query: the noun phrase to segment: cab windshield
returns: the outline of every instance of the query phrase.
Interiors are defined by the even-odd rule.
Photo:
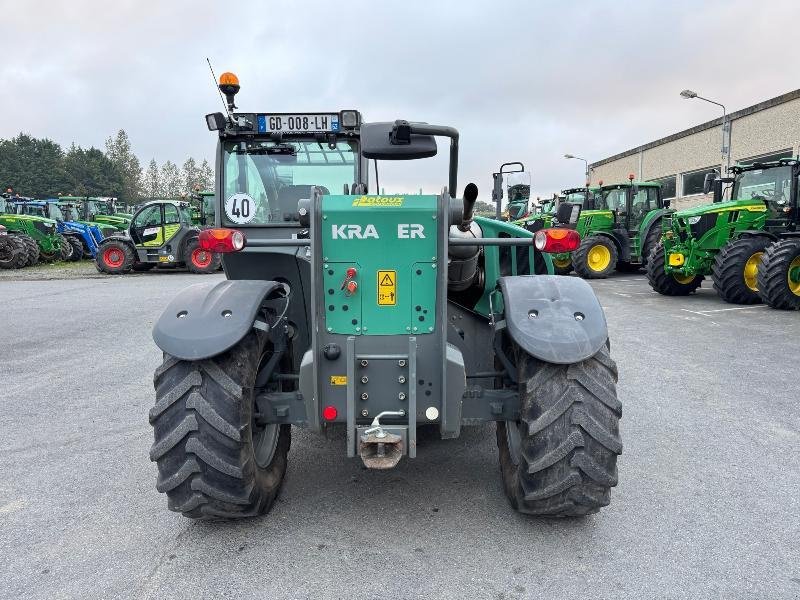
[[[779,205],[784,205],[790,202],[791,166],[784,166],[775,168],[745,171],[736,176],[733,189],[732,200],[743,200],[756,199]]]
[[[80,217],[77,210],[74,206],[62,206],[60,209],[58,206],[54,206],[53,208],[60,211],[63,215],[60,217],[51,217],[57,219],[71,221],[79,221]],[[55,214],[54,210],[51,214]]]
[[[575,204],[579,204],[583,205],[586,199],[586,195],[585,192],[572,192],[565,195],[564,202]]]
[[[604,190],[603,189],[596,202],[596,209],[601,210],[609,210],[614,211],[620,209],[625,209],[626,204],[627,188],[616,188]]]
[[[311,185],[320,187],[325,194],[340,194],[358,180],[358,154],[357,143],[350,141],[337,141],[332,147],[326,142],[303,140],[277,143],[270,141],[249,141],[229,142],[224,145],[223,205],[225,209],[225,220],[239,224],[259,225],[274,223],[291,222],[296,214],[298,200],[309,197]],[[234,196],[247,202],[247,214],[240,210]]]

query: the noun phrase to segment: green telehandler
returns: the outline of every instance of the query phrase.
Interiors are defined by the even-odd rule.
[[[344,452],[370,469],[389,469],[425,450],[417,445],[417,427],[435,428],[442,438],[458,438],[466,426],[495,421],[502,485],[512,507],[524,513],[545,516],[584,516],[609,504],[622,446],[618,425],[622,408],[616,392],[617,368],[611,357],[605,315],[589,284],[579,279],[553,276],[546,252],[577,247],[578,236],[572,231],[546,229],[533,233],[510,223],[472,216],[479,189],[471,183],[457,196],[459,133],[453,127],[406,121],[364,122],[357,110],[310,113],[234,112],[233,97],[240,87],[234,75],[224,72],[219,88],[229,100],[226,112],[206,115],[206,124],[218,137],[216,164],[217,220],[220,226],[199,231],[201,247],[223,253],[226,279],[187,287],[174,298],[154,325],[152,337],[164,356],[154,375],[155,403],[148,414],[155,434],[149,457],[158,465],[157,490],[167,495],[169,508],[191,518],[238,518],[267,513],[275,501],[286,473],[293,425],[321,435],[335,427],[345,432]],[[450,145],[448,184],[441,195],[368,194],[370,162],[421,160],[437,155],[437,136]]]
[[[705,277],[710,275],[717,294],[728,303],[752,304],[762,301],[762,283],[765,302],[776,307],[787,307],[797,280],[791,259],[784,264],[793,254],[790,249],[796,244],[798,197],[797,182],[800,171],[800,163],[795,158],[731,167],[729,177],[721,178],[710,172],[704,184],[704,193],[713,192],[713,203],[676,212],[665,216],[662,241],[653,251],[648,269],[648,279],[652,288],[660,294],[675,296],[687,295],[697,290]],[[730,200],[723,201],[724,186],[731,187]]]

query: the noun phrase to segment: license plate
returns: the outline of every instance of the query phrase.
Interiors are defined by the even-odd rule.
[[[339,114],[282,114],[280,115],[258,115],[258,129],[260,133],[269,133],[273,132],[294,133],[340,132]]]

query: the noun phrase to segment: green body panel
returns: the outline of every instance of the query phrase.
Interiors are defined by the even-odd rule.
[[[325,325],[328,332],[357,335],[406,335],[410,332],[426,334],[434,330],[436,323],[438,222],[436,218],[438,197],[429,195],[407,196],[368,196],[339,195],[322,197],[322,251],[324,259],[323,284],[327,303]],[[359,287],[351,296],[342,288],[346,271],[350,266],[358,270],[354,280]],[[389,280],[394,279],[393,285],[380,286],[379,271],[390,271]],[[379,293],[383,294],[385,304],[379,304]]]
[[[498,280],[501,276],[514,275],[524,275],[533,274],[534,256],[534,251],[532,243],[530,247],[510,247],[484,246],[484,266],[485,272],[484,293],[473,310],[485,316],[490,316],[490,296],[492,299],[492,308],[496,314],[503,309],[501,294],[494,294]],[[481,227],[484,238],[510,237],[515,238],[532,238],[534,234],[524,228],[511,223],[498,221],[482,217],[475,217],[475,222]],[[553,274],[553,267],[551,258],[549,254],[540,254],[544,259],[548,274]]]
[[[130,223],[130,219],[125,218],[117,215],[95,215],[92,222],[100,226],[104,225],[111,226],[120,231],[125,231]]]
[[[767,214],[767,207],[762,201],[746,200],[737,200],[706,205],[666,214],[662,223],[662,238],[665,254],[665,271],[681,276],[710,275],[715,256],[724,245],[744,231],[749,230],[763,230]],[[683,264],[675,266],[670,265],[670,254],[683,255]]]
[[[60,250],[60,246],[59,239],[56,232],[56,223],[54,220],[36,216],[0,213],[0,225],[5,226],[7,230],[20,232],[28,235],[35,240],[42,251],[49,254]]]

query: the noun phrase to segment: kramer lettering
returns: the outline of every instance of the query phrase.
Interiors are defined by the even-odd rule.
[[[340,225],[332,224],[332,239],[380,239],[379,233],[373,224],[368,224],[364,226],[353,224],[344,224]],[[421,224],[397,224],[397,239],[411,239],[418,238],[425,239],[424,226]]]

